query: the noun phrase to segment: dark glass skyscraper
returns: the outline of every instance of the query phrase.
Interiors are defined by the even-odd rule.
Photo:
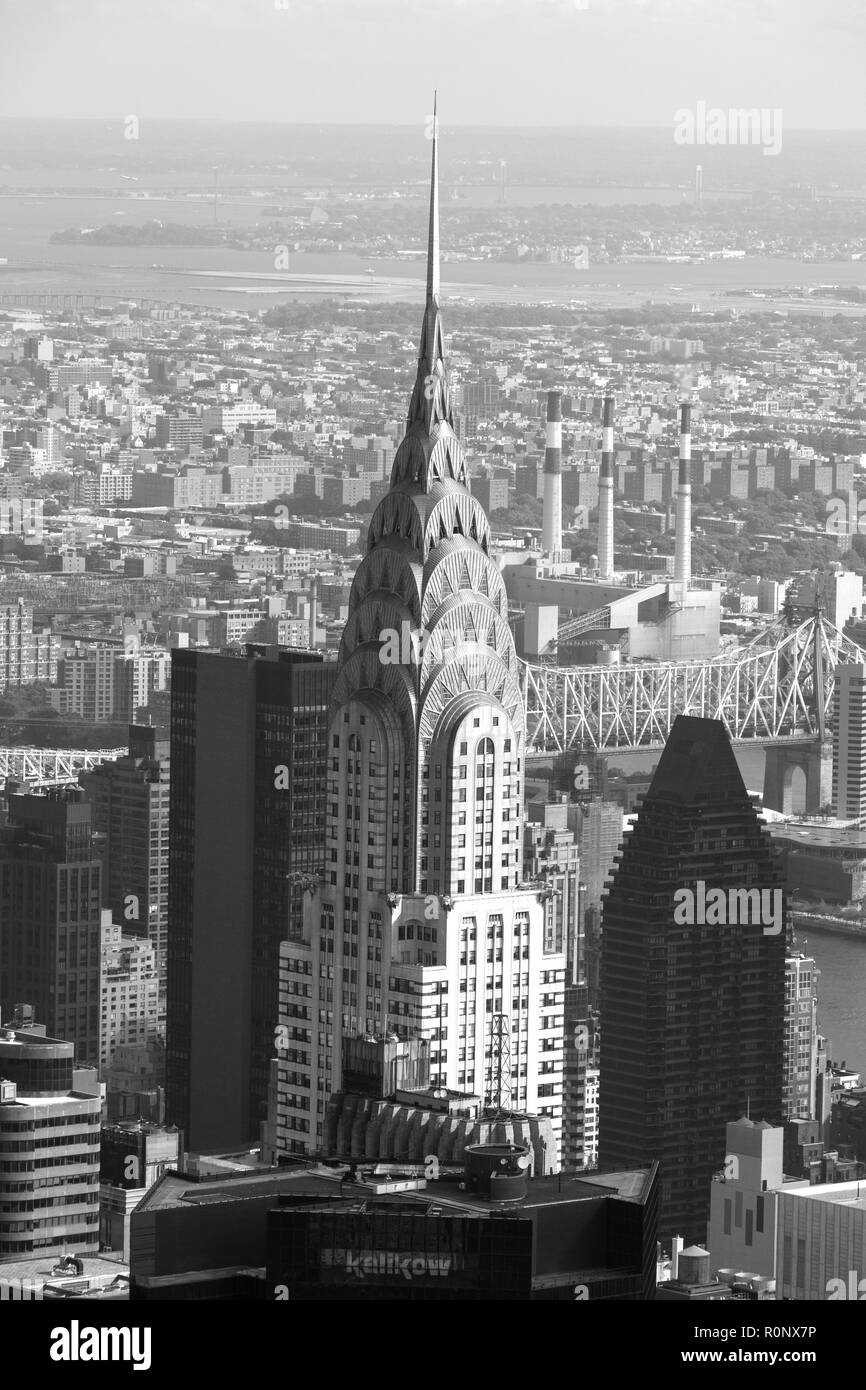
[[[5,1020],[19,1003],[32,1005],[36,1019],[52,1036],[73,1044],[77,1063],[96,1065],[99,1058],[100,1016],[101,864],[94,851],[90,808],[79,789],[40,795],[23,794],[9,796],[9,823],[0,830],[0,1009]]]
[[[320,868],[324,860],[326,716],[336,667],[311,654],[250,647],[245,657],[180,650],[173,652],[166,1101],[168,1118],[185,1131],[187,1149],[205,1152],[244,1146],[257,1138],[259,1124],[267,1115],[267,1092],[276,1025],[280,942],[300,928],[301,895],[290,881],[293,874]]]
[[[725,1123],[744,1113],[779,1125],[782,1119],[787,904],[773,847],[745,788],[723,723],[680,715],[674,725],[633,829],[626,836],[603,913],[601,968],[601,1046],[599,1163],[603,1171],[662,1159],[661,1237],[705,1238],[711,1179],[725,1164]]]

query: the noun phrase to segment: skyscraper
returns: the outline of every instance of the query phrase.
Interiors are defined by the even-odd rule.
[[[618,802],[593,799],[584,807],[580,825],[579,843],[583,877],[587,888],[587,907],[600,909],[604,887],[612,871],[623,836],[623,810]]]
[[[104,904],[110,908],[113,921],[122,925],[125,931],[148,936],[156,953],[160,982],[160,1016],[164,1025],[167,952],[169,833],[169,742],[148,726],[130,726],[129,755],[103,764],[78,778],[93,809],[93,828],[104,836],[103,863]]]
[[[270,1061],[274,1054],[280,941],[300,927],[300,895],[293,893],[292,876],[321,866],[324,852],[325,749],[326,716],[334,679],[334,666],[313,655],[253,647],[243,657],[178,649],[173,652],[166,1060],[167,1119],[185,1131],[187,1149],[204,1153],[238,1147],[257,1139],[261,1120],[266,1119]]]
[[[583,809],[580,825],[579,848],[584,883],[583,960],[589,1006],[597,1009],[600,984],[601,914],[604,888],[613,869],[623,836],[623,811],[619,803],[593,799]]]
[[[680,1234],[690,1241],[705,1238],[710,1181],[725,1164],[725,1123],[742,1113],[778,1126],[783,1110],[784,1017],[788,914],[782,874],[770,840],[747,793],[722,722],[678,716],[632,830],[627,833],[603,913],[601,960],[601,1050],[599,1162],[602,1169],[662,1159],[661,1236]]]
[[[53,1036],[74,1045],[77,1062],[96,1065],[99,1059],[101,879],[102,867],[94,851],[90,808],[78,790],[37,795],[12,795],[9,799],[9,823],[0,830],[0,1010],[5,1017],[18,1003],[32,1004],[37,1021]]]
[[[818,972],[815,959],[793,950],[786,960],[785,967],[786,990],[785,1031],[784,1119],[816,1118],[816,1095],[818,1064],[817,999]]]
[[[327,1097],[340,1088],[343,1036],[389,1033],[430,1039],[431,1082],[457,1090],[476,1090],[496,1106],[548,1114],[557,1137],[561,1126],[564,945],[545,939],[542,893],[522,889],[522,807],[525,749],[524,715],[504,582],[490,555],[489,521],[470,491],[464,452],[454,429],[439,302],[438,142],[434,130],[425,309],[417,371],[404,438],[395,455],[390,490],[372,514],[365,555],[354,578],[331,710],[328,740],[328,793],[325,870],[307,903],[303,939],[284,948],[281,975],[284,1002],[281,1012],[277,1145],[289,1153],[322,1146]]]
[[[856,821],[861,827],[866,825],[866,698],[866,666],[853,664],[841,664],[836,667],[835,680],[833,724],[832,798],[835,816],[846,821]]]

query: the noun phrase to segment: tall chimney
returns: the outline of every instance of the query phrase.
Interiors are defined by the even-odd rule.
[[[309,633],[308,644],[310,649],[314,649],[316,644],[317,610],[317,576],[312,577],[310,596],[309,623]]]
[[[674,581],[688,586],[691,582],[691,426],[690,422],[691,406],[682,402],[680,410],[679,471],[677,492]]]
[[[613,504],[613,397],[607,394],[604,399],[603,420],[602,452],[599,482],[598,523],[598,554],[599,576],[602,581],[613,580],[614,552]]]
[[[561,454],[562,432],[561,394],[556,391],[549,391],[547,401],[546,445],[543,480],[543,528],[542,551],[558,560],[562,547],[562,499]]]

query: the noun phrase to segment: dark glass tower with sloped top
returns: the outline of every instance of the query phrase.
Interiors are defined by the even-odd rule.
[[[675,722],[633,829],[627,833],[603,911],[600,1018],[599,1164],[602,1169],[630,1167],[658,1159],[663,1163],[659,1236],[683,1235],[687,1242],[705,1239],[712,1177],[725,1169],[725,1125],[745,1112],[776,1125],[782,1123],[785,985],[788,915],[783,876],[770,838],[747,792],[722,722],[680,715]],[[712,910],[702,912],[700,884],[725,891],[725,923],[688,921],[677,890],[694,892],[695,917],[716,917]],[[779,931],[757,919],[755,890],[781,893]]]

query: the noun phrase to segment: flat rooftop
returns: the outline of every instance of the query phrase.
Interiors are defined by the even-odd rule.
[[[53,1283],[71,1279],[113,1278],[118,1275],[129,1276],[129,1263],[123,1259],[120,1251],[95,1254],[79,1255],[84,1267],[82,1275],[67,1273],[61,1275],[52,1273],[52,1269],[65,1255],[55,1251],[38,1256],[28,1255],[19,1260],[8,1258],[0,1262],[0,1279],[11,1280],[28,1280],[40,1283]],[[74,1241],[72,1241],[66,1255],[75,1255]]]
[[[768,828],[773,837],[784,840],[802,841],[804,847],[843,848],[851,850],[852,854],[866,856],[866,831],[846,826],[842,823],[830,824],[817,824],[788,821],[784,823],[768,823]]]
[[[811,1185],[806,1181],[794,1184],[785,1184],[784,1194],[808,1200],[813,1200],[850,1208],[856,1208],[866,1213],[866,1180],[856,1180],[844,1183],[830,1183]]]
[[[325,1198],[340,1194],[339,1170],[330,1170],[313,1165],[297,1165],[207,1176],[201,1179],[172,1170],[167,1170],[148,1192],[135,1210],[139,1212],[215,1202],[229,1202],[271,1196],[276,1200],[280,1195],[294,1193]]]
[[[352,1200],[360,1205],[371,1202],[403,1205],[411,1201],[427,1208],[449,1207],[478,1214],[504,1208],[480,1195],[460,1190],[463,1173],[457,1171],[421,1186],[395,1191],[382,1190],[387,1181],[400,1182],[399,1164],[390,1174],[378,1173],[375,1179],[350,1182],[345,1176],[345,1169],[311,1165],[263,1169],[259,1171],[199,1179],[170,1170],[152,1187],[136,1209],[137,1213],[193,1205],[205,1205],[271,1197],[276,1207],[281,1197],[319,1198],[324,1204],[337,1199]],[[560,1175],[530,1179],[527,1197],[507,1206],[527,1208],[595,1199],[604,1194],[639,1203],[647,1194],[652,1176],[652,1168],[600,1174],[594,1173],[573,1177]]]
[[[15,1101],[7,1101],[2,1105],[5,1110],[16,1106],[25,1109],[36,1109],[45,1108],[63,1103],[88,1101],[101,1104],[99,1094],[81,1091],[73,1088],[44,1095],[17,1095]]]

